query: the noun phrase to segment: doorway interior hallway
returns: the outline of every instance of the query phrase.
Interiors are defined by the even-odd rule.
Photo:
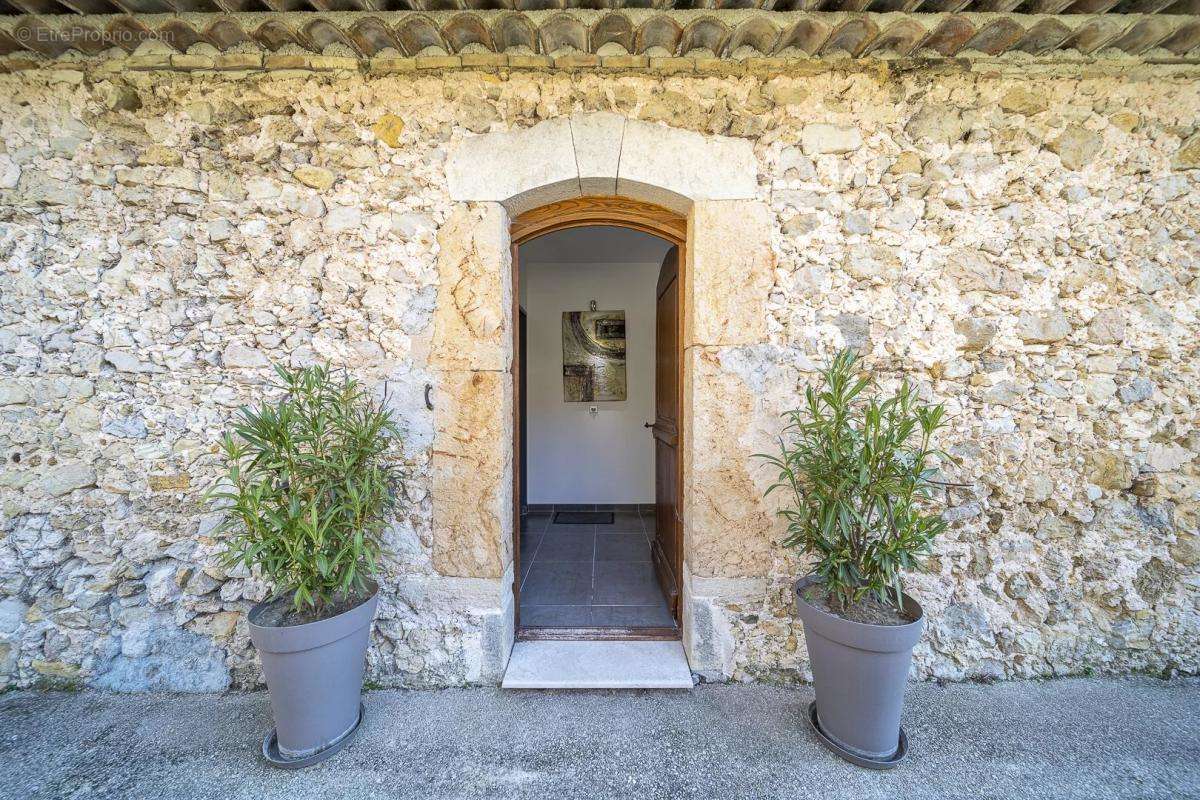
[[[654,574],[651,556],[651,538],[655,529],[655,513],[652,506],[570,505],[523,514],[520,542],[522,557],[521,596],[521,626],[532,628],[674,628],[674,620]],[[554,522],[555,511],[613,511],[611,524],[575,524]]]
[[[520,243],[514,251],[518,328],[517,352],[519,527],[516,583],[518,639],[678,639],[678,584],[663,547],[676,545],[675,459],[662,459],[663,419],[668,423],[667,440],[675,444],[676,375],[678,245],[647,231],[613,225],[587,224],[552,231]],[[665,519],[660,519],[664,491],[668,493]]]

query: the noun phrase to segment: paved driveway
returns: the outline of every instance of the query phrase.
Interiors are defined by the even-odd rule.
[[[503,692],[492,689],[371,692],[367,697],[368,718],[356,741],[328,762],[298,774],[265,768],[255,753],[269,723],[268,699],[264,693],[217,696],[127,696],[107,694],[13,692],[0,697],[0,797],[7,798],[356,798],[705,798],[822,798],[909,800],[913,798],[1200,798],[1200,680],[1164,682],[1140,678],[1120,680],[1079,679],[990,685],[911,685],[905,719],[912,744],[909,763],[884,774],[851,767],[822,750],[802,720],[812,690],[766,686],[701,686],[690,692]]]

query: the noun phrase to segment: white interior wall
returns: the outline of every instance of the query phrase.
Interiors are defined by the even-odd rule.
[[[624,230],[611,234],[606,246],[593,246],[598,232],[614,230],[592,228],[588,234],[561,232],[555,247],[523,245],[520,256],[521,295],[527,316],[527,351],[528,503],[652,503],[654,495],[654,450],[651,432],[642,426],[654,417],[655,295],[658,272],[669,244],[644,234],[617,253],[605,252],[634,232]],[[601,310],[626,311],[627,395],[626,401],[568,402],[563,399],[561,323],[563,311],[586,310],[593,299]],[[586,261],[598,257],[640,258],[636,263]]]

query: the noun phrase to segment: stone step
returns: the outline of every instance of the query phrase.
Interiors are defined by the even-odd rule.
[[[692,676],[681,641],[519,641],[514,646],[502,684],[504,689],[692,689]]]

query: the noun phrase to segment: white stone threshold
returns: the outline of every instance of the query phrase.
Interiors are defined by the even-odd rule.
[[[515,643],[502,684],[504,689],[692,689],[692,676],[681,641],[521,641]]]

